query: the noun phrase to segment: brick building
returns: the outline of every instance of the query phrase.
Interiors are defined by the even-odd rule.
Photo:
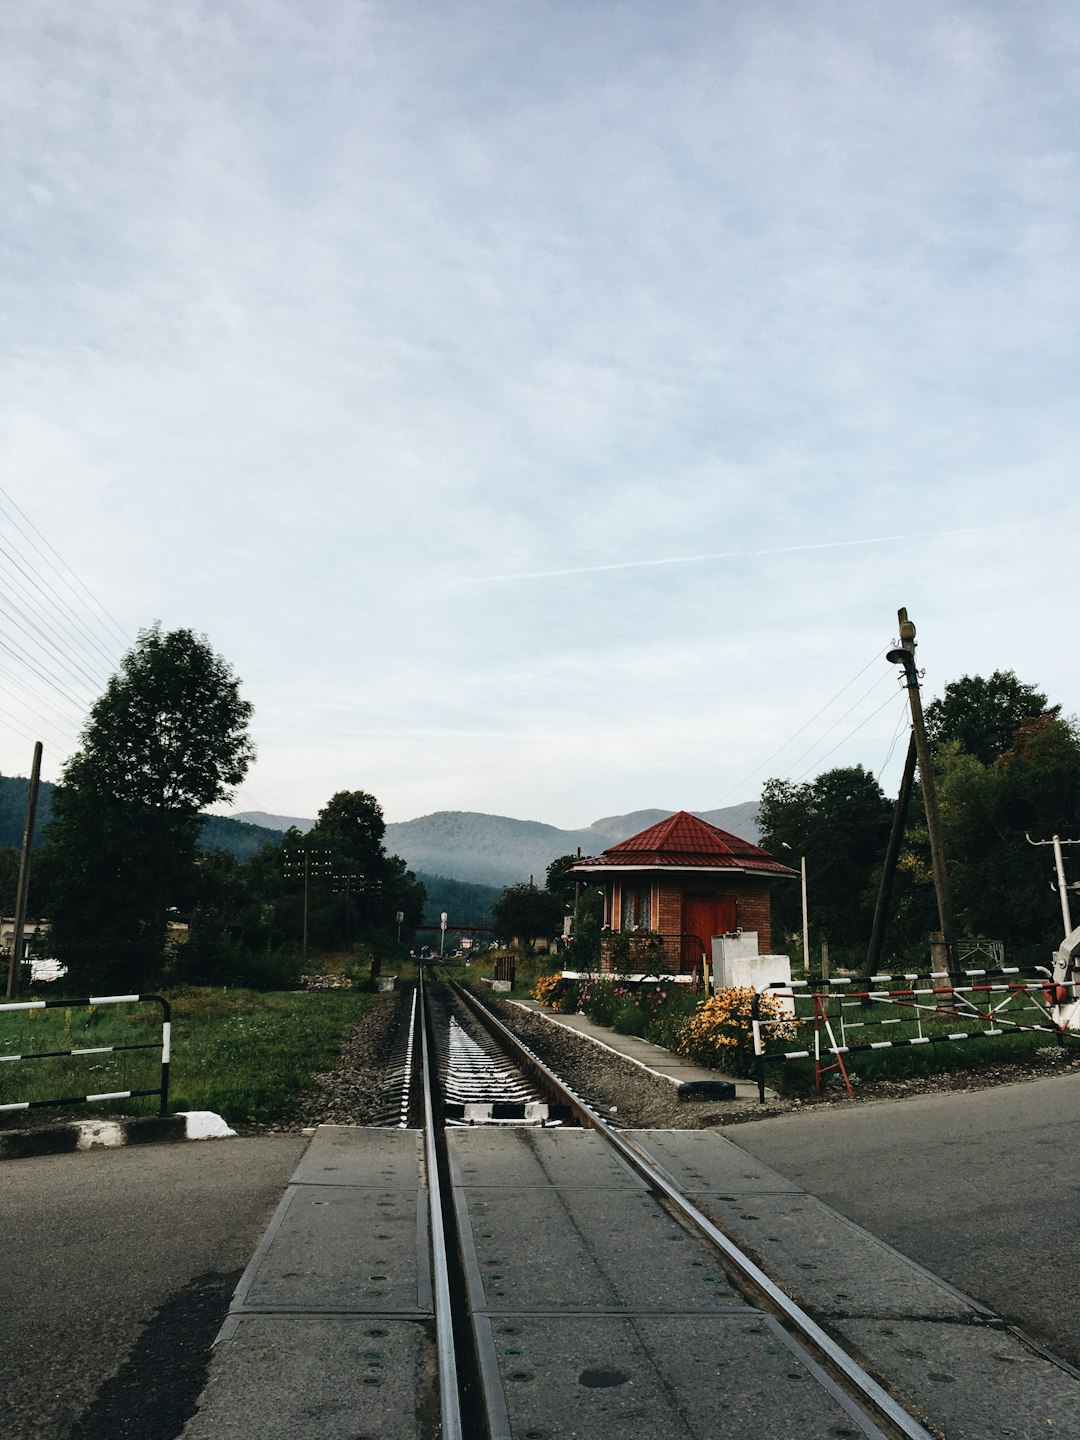
[[[605,885],[605,932],[601,949],[601,968],[607,972],[656,968],[656,962],[675,972],[700,972],[702,959],[711,959],[711,938],[739,931],[758,933],[758,953],[771,952],[771,886],[774,881],[798,878],[796,871],[775,861],[767,852],[683,810],[604,851],[599,857],[581,858],[566,873]]]

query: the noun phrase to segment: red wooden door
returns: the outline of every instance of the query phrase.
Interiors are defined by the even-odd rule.
[[[711,937],[728,933],[736,928],[737,913],[735,900],[730,897],[690,892],[683,895],[683,920],[682,969],[699,969],[702,956],[711,963]],[[700,944],[696,944],[692,937],[696,937]]]

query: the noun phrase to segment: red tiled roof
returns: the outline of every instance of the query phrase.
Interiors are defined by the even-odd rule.
[[[624,869],[657,868],[726,869],[784,876],[795,875],[794,871],[774,860],[766,851],[687,812],[681,811],[606,850],[598,857],[581,860],[567,869]]]

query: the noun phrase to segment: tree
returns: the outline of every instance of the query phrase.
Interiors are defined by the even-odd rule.
[[[546,869],[546,889],[559,899],[565,914],[574,914],[574,919],[567,953],[573,968],[590,969],[599,966],[600,952],[600,935],[603,922],[604,894],[603,888],[566,873],[578,856],[568,854],[555,858]]]
[[[164,965],[169,909],[185,906],[193,890],[199,810],[226,797],[244,776],[255,753],[247,729],[253,707],[239,696],[239,679],[205,639],[186,629],[166,632],[157,624],[143,631],[92,710],[82,732],[80,748],[70,757],[53,800],[53,817],[47,832],[51,883],[50,939],[54,952],[84,983],[139,991],[158,978]]]
[[[927,735],[932,748],[939,751],[948,741],[955,741],[967,753],[987,766],[1009,750],[1018,731],[1026,722],[1044,715],[1055,719],[1060,713],[1061,706],[1048,707],[1048,697],[1034,687],[1020,682],[1014,672],[997,670],[987,679],[980,676],[964,676],[946,686],[944,694],[926,707],[925,715]]]
[[[493,907],[493,920],[496,937],[505,943],[517,937],[529,950],[539,938],[550,939],[561,933],[564,910],[562,899],[548,891],[529,884],[521,883],[504,888],[500,897]]]
[[[1049,887],[1057,882],[1050,848],[1029,845],[1026,832],[1034,839],[1049,839],[1055,832],[1065,838],[1080,838],[1080,732],[1075,724],[1047,713],[1019,727],[1011,747],[990,764],[983,763],[954,743],[944,749],[937,769],[943,821],[958,920],[967,933],[1005,942],[1011,960],[1045,963],[1049,952],[1061,939],[1060,903]]]
[[[769,779],[763,788],[758,817],[763,846],[776,858],[795,864],[803,854],[807,861],[811,941],[827,939],[832,947],[846,953],[837,956],[857,962],[864,957],[872,921],[875,888],[890,829],[892,808],[872,774],[860,766],[825,771],[811,782],[798,784],[782,779]],[[801,897],[797,885],[776,885],[773,894],[774,915],[788,936],[801,930]]]
[[[338,893],[323,883],[312,903],[310,932],[316,944],[327,946],[338,945],[360,937],[384,944],[397,933],[396,913],[403,913],[402,934],[406,937],[421,922],[426,891],[400,857],[387,853],[383,843],[386,827],[382,809],[377,799],[365,791],[336,792],[318,814],[316,823],[299,844],[325,848],[330,855]]]

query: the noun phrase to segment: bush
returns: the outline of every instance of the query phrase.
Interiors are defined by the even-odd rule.
[[[579,994],[581,982],[567,979],[560,972],[553,975],[541,975],[537,980],[532,991],[533,999],[555,1011],[566,1013],[576,1013],[579,1007]]]
[[[698,1004],[693,1015],[680,1027],[676,1046],[680,1053],[706,1066],[746,1077],[753,1073],[754,1061],[751,1008],[755,993],[752,987],[728,987],[720,990]],[[767,992],[759,995],[760,1015],[763,1019],[783,1021],[788,1014],[782,1002]],[[769,1034],[772,1039],[788,1040],[797,1037],[796,1025],[770,1025]]]

